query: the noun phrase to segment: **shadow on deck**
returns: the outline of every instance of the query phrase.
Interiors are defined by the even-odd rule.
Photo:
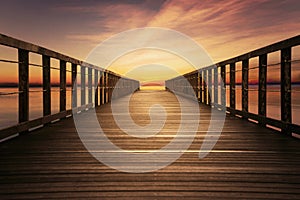
[[[105,166],[88,153],[80,140],[75,128],[73,118],[67,118],[56,123],[50,124],[46,127],[4,143],[0,145],[0,157],[1,161],[0,170],[1,175],[0,182],[1,199],[16,199],[21,198],[32,199],[45,198],[49,199],[72,198],[84,199],[88,198],[151,199],[169,199],[187,197],[197,199],[265,199],[300,199],[300,141],[281,135],[274,131],[233,117],[227,116],[222,134],[211,153],[203,159],[198,158],[199,149],[206,133],[210,118],[210,107],[200,105],[201,118],[199,129],[192,145],[176,162],[158,171],[146,173],[124,173]],[[167,144],[174,138],[180,122],[180,111],[178,102],[174,94],[164,91],[139,91],[132,96],[130,110],[132,118],[140,125],[146,125],[151,122],[148,114],[149,106],[160,103],[166,110],[168,114],[165,126],[156,136],[144,139],[131,137],[121,131],[115,123],[112,116],[110,104],[106,104],[96,108],[98,119],[105,133],[112,142],[123,149],[145,152],[159,149]],[[127,165],[130,167],[130,160]],[[118,101],[122,102],[122,98]]]

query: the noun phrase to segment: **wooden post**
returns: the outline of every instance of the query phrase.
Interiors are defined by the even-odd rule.
[[[117,86],[118,78],[117,76],[114,76],[113,90],[112,95],[112,100],[114,98],[118,98],[118,90]]]
[[[114,75],[113,81],[114,79],[113,86],[112,99],[113,99],[117,98],[118,88],[117,87],[117,83],[118,77]]]
[[[60,112],[65,111],[66,109],[66,61],[60,60]]]
[[[42,57],[43,73],[43,116],[46,116],[51,114],[51,91],[50,74],[50,57],[48,56],[43,55]]]
[[[19,123],[28,121],[29,119],[29,53],[27,50],[19,49],[18,50],[18,57],[19,65],[18,64],[19,77]]]
[[[200,91],[199,102],[203,103],[203,87],[202,89],[203,85],[202,83],[203,83],[202,73],[203,74],[202,72],[204,71],[200,71],[199,74],[199,85]]]
[[[100,71],[100,75],[99,73],[100,78],[99,83],[100,81],[99,85],[100,89],[99,95],[100,105],[104,104],[103,101],[103,95],[104,97],[103,92],[103,80],[104,82],[103,75],[103,71]]]
[[[88,68],[88,106],[90,107],[92,104],[92,68]]]
[[[230,108],[234,111],[235,109],[235,63],[231,63],[230,66]],[[230,114],[235,114],[234,112],[232,113]]]
[[[99,99],[98,96],[99,98],[98,94],[99,96],[98,87],[98,70],[94,69],[94,79],[95,93],[95,107],[99,106]]]
[[[208,105],[212,105],[212,69],[208,69]]]
[[[248,90],[249,74],[249,60],[247,59],[242,61],[242,108],[243,114],[249,113],[248,112]],[[245,118],[245,116],[242,117]]]
[[[111,98],[111,74],[109,73],[107,73],[107,102],[110,102]]]
[[[281,131],[286,134],[291,134],[291,128],[289,124],[292,123],[292,119],[291,98],[291,52],[291,48],[286,48],[281,50],[281,120],[284,124]]]
[[[107,72],[103,72],[103,80],[104,78],[103,83],[104,93],[103,97],[104,101],[103,100],[104,104],[107,103]]]
[[[204,92],[203,97],[204,99],[203,103],[208,104],[207,93],[207,70],[204,70],[203,73],[204,80],[203,87],[203,91],[204,89],[203,94]]]
[[[199,87],[200,83],[199,82],[200,76],[198,71],[196,72],[197,74],[196,73],[197,78],[196,85],[197,90],[196,88],[197,92],[197,99],[199,103],[200,96],[200,92],[199,94],[200,88]]]
[[[194,82],[193,84],[194,79],[193,74],[190,74],[189,80],[190,78],[190,83],[189,88],[191,88],[187,90],[191,93],[188,95],[194,95],[192,94],[194,91],[194,87],[193,89]]]
[[[198,72],[194,73],[193,78],[194,76],[193,86],[195,95],[198,101],[198,73],[196,73]]]
[[[218,89],[219,91],[218,84],[219,86],[218,81],[218,68],[217,65],[214,69],[214,102],[215,108],[218,104]]]
[[[76,79],[77,75],[77,65],[72,63],[72,108],[76,108],[77,106],[77,83]]]
[[[81,106],[82,106],[86,105],[86,101],[85,103],[86,97],[86,87],[85,89],[86,81],[86,77],[85,79],[86,75],[86,70],[84,69],[87,69],[83,66],[81,66]]]
[[[267,54],[264,54],[259,56],[259,87],[258,111],[258,116],[259,114],[262,118],[263,117],[259,122],[261,125],[265,126],[265,119],[264,119],[266,115],[266,95],[267,77]]]
[[[222,66],[221,67],[221,79],[223,83],[221,83],[221,102],[222,110],[226,110],[226,66],[224,65]]]

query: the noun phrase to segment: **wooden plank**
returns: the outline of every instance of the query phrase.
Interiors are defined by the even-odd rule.
[[[286,123],[282,126],[282,132],[286,134],[291,134],[291,127],[287,124],[292,123],[292,118],[291,97],[291,48],[286,48],[281,50],[281,120]]]
[[[18,52],[18,59],[19,63],[18,68],[19,76],[18,74],[19,84],[18,82],[19,88],[18,86],[19,94],[19,99],[18,103],[19,109],[19,123],[21,123],[29,120],[29,52],[26,50],[19,49]]]
[[[42,198],[52,199],[70,198],[133,199],[182,199],[183,196],[190,199],[300,199],[300,171],[298,167],[300,163],[300,154],[299,141],[286,136],[277,132],[228,115],[225,121],[222,134],[212,152],[204,159],[198,159],[199,148],[206,134],[211,118],[211,107],[201,104],[199,109],[201,113],[198,131],[191,146],[180,158],[170,165],[155,172],[143,173],[124,173],[103,165],[87,152],[78,135],[72,118],[67,118],[43,128],[36,130],[31,134],[0,144],[0,192],[1,199],[27,199]],[[181,119],[181,107],[173,93],[162,91],[140,91],[133,94],[131,100],[130,115],[137,124],[150,123],[149,108],[154,104],[160,104],[167,110],[167,119],[164,127],[155,137],[145,138],[134,138],[121,131],[114,122],[110,103],[96,108],[98,120],[106,135],[117,146],[128,151],[132,150],[151,151],[158,149],[169,143],[176,135]],[[129,159],[124,163],[119,163],[132,168],[136,164]],[[118,106],[126,105],[125,99],[119,99]],[[86,118],[87,130],[94,131],[89,126],[89,119]],[[151,119],[153,123],[158,123],[156,119]],[[194,117],[192,110],[189,116]],[[184,136],[180,142],[185,141]],[[185,130],[187,134],[191,130]],[[115,162],[119,162],[116,158]]]
[[[265,126],[264,118],[266,115],[266,100],[267,74],[267,54],[265,54],[259,56],[259,86],[258,105],[258,113],[261,117],[262,115],[262,121],[259,121],[259,123],[263,126]]]
[[[43,116],[46,116],[51,114],[51,89],[50,74],[51,76],[50,69],[50,57],[48,56],[43,55],[42,57],[43,69]]]
[[[60,61],[60,112],[65,111],[66,109],[66,62],[61,60]]]

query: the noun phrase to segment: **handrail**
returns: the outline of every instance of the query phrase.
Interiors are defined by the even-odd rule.
[[[43,47],[4,35],[0,33],[0,45],[18,49],[18,60],[14,61],[2,59],[0,62],[14,63],[18,65],[18,92],[14,92],[18,95],[19,101],[18,100],[19,117],[18,124],[4,129],[0,130],[0,139],[14,135],[17,133],[26,133],[31,129],[51,122],[72,115],[72,111],[80,112],[95,106],[96,107],[111,101],[113,92],[114,90],[114,97],[117,98],[131,93],[138,89],[140,85],[138,81],[128,78],[122,76],[106,69],[85,62]],[[41,93],[43,93],[43,117],[29,121],[29,91],[29,66],[42,67],[43,80]],[[59,60],[59,66],[54,69],[59,70],[60,74],[59,95],[59,113],[51,113],[51,93],[50,70],[53,69],[50,60],[55,59]],[[67,83],[66,78],[67,72],[71,73],[72,81],[71,97],[72,101],[70,110],[66,110],[66,99]],[[30,63],[29,53],[35,53],[42,56],[42,64],[40,65]],[[81,95],[81,105],[77,105],[77,87],[76,78],[80,79]],[[71,70],[67,70],[67,63],[71,64]],[[95,91],[94,97],[92,89],[94,85]],[[86,102],[86,96],[88,97],[88,101]],[[118,88],[116,85],[118,81]]]
[[[300,127],[298,124],[292,123],[292,110],[291,95],[292,91],[291,86],[291,65],[293,61],[291,59],[292,48],[296,46],[300,45],[300,35],[275,43],[229,59],[217,63],[185,74],[166,81],[166,88],[172,91],[186,95],[195,95],[200,103],[206,104],[218,109],[225,110],[231,115],[238,116],[250,121],[256,120],[259,125],[266,127],[272,126],[284,133],[288,135],[296,134],[300,134]],[[267,105],[266,95],[267,89],[267,68],[271,66],[268,63],[268,59],[267,55],[280,50],[281,55],[280,66],[280,72],[281,114],[281,120],[271,118],[266,115]],[[258,94],[258,114],[250,113],[248,109],[249,101],[248,93],[249,89],[249,70],[253,69],[249,67],[249,59],[253,58],[258,57],[259,62],[258,67]],[[242,110],[236,109],[235,79],[237,70],[236,69],[236,62],[242,62],[242,70],[240,70],[242,74]],[[226,102],[226,74],[229,74],[230,81],[229,88],[229,102]],[[194,90],[194,94],[189,94],[185,93],[184,87],[190,87]],[[187,79],[190,85],[181,85],[179,81],[183,79]],[[219,101],[219,91],[221,95],[221,101]],[[226,66],[230,68],[226,73]],[[226,103],[230,105],[231,106],[226,107]],[[219,78],[224,81],[219,82]]]

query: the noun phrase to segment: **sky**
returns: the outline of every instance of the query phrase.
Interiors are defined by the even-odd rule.
[[[299,34],[300,26],[300,0],[294,0],[122,0],[99,1],[93,0],[53,0],[49,1],[33,0],[3,0],[0,6],[0,33],[36,44],[82,60],[85,60],[90,53],[97,45],[118,33],[132,29],[146,27],[156,27],[172,29],[186,35],[202,46],[214,62],[218,62]],[[113,71],[136,78],[142,81],[157,81],[166,79],[176,75],[191,71],[193,67],[168,52],[149,50],[141,50],[127,54],[115,61],[109,69]],[[6,67],[7,72],[5,80],[16,75]],[[6,49],[0,49],[0,53],[7,54]]]

